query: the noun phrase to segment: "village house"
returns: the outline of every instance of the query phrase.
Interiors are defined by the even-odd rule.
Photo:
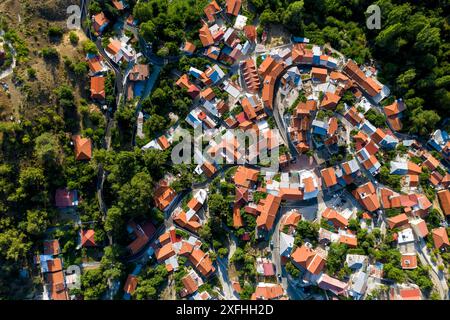
[[[90,88],[91,94],[91,98],[95,100],[102,101],[104,101],[106,97],[105,88],[105,77],[103,76],[95,76],[90,78],[91,86],[91,90]]]
[[[79,135],[74,135],[72,138],[74,143],[75,159],[79,161],[86,160],[90,160],[92,157],[92,144],[90,138],[83,138]]]
[[[108,20],[103,12],[101,12],[97,14],[92,16],[92,27],[93,27],[95,32],[97,35],[101,35],[109,24],[109,20]]]
[[[286,294],[281,284],[277,284],[260,282],[256,287],[254,292],[251,297],[251,300],[286,300],[287,298]]]
[[[159,209],[163,211],[166,210],[175,198],[176,196],[176,192],[169,186],[167,181],[165,180],[161,180],[158,184],[154,191],[154,199],[155,203],[158,208]]]
[[[291,255],[292,260],[294,264],[303,269],[315,275],[320,274],[324,267],[327,260],[318,252],[312,248],[311,244],[305,243],[300,247],[296,248],[296,249]]]

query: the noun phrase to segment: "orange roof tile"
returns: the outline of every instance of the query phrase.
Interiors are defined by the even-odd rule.
[[[435,170],[440,165],[440,161],[434,157],[430,154],[429,154],[426,159],[423,163],[423,165],[427,167],[431,170]]]
[[[252,25],[247,25],[245,26],[244,27],[244,32],[247,38],[251,41],[255,42],[256,40],[257,33],[256,32],[256,26]]]
[[[207,17],[209,23],[210,22],[214,22],[215,20],[215,16],[221,9],[217,2],[214,0],[213,0],[204,8],[204,12]]]
[[[400,289],[400,297],[404,300],[421,300],[421,293],[420,289],[416,288],[410,288],[406,289]]]
[[[340,102],[338,101],[342,98],[340,96],[330,92],[326,92],[320,105],[321,108],[325,108],[327,109],[334,108]]]
[[[293,252],[291,256],[292,260],[313,274],[319,274],[322,270],[325,265],[325,259],[314,250],[308,247],[304,244]]]
[[[248,168],[243,166],[239,166],[234,176],[234,180],[235,184],[241,186],[249,188],[253,183],[256,183],[258,178],[259,172],[258,170]]]
[[[170,144],[166,136],[164,135],[163,135],[159,137],[158,136],[157,141],[158,145],[160,146],[162,150],[165,150],[169,148],[170,146]]]
[[[92,77],[90,78],[91,84],[91,89],[90,87],[91,94],[91,98],[94,99],[104,100],[106,96],[105,89],[105,77],[101,76],[97,76],[99,77]]]
[[[132,295],[135,291],[137,287],[138,281],[137,277],[135,275],[129,274],[125,283],[124,287],[124,291]]]
[[[374,186],[371,181],[357,188],[353,193],[355,197],[368,211],[372,212],[378,210],[380,207],[380,203]]]
[[[450,244],[446,229],[443,227],[439,227],[441,228],[436,228],[432,230],[432,235],[435,246],[438,249],[445,248],[449,246],[450,246]]]
[[[175,252],[173,248],[172,243],[167,243],[162,247],[155,250],[155,255],[158,261],[159,262],[163,261],[169,258],[174,255],[175,255]]]
[[[200,92],[200,97],[205,99],[209,101],[210,100],[211,100],[216,96],[212,88],[210,87],[207,88]]]
[[[185,289],[186,290],[185,295],[189,295],[193,293],[198,290],[198,286],[196,281],[189,275],[188,275],[184,277],[183,276],[182,281],[183,285]]]
[[[92,72],[97,73],[101,71],[103,69],[99,58],[95,57],[96,58],[88,59],[88,63],[89,67]]]
[[[232,15],[237,16],[239,13],[241,6],[241,0],[226,0],[226,8],[227,13]]]
[[[258,205],[258,210],[259,208],[260,214],[256,220],[257,226],[260,228],[264,228],[268,231],[272,229],[281,201],[281,198],[270,194],[264,200],[264,205],[262,206]]]
[[[47,262],[48,271],[51,272],[57,272],[62,270],[62,262],[60,258],[57,258],[49,260],[45,261]]]
[[[241,208],[239,206],[235,205],[234,204],[233,211],[233,227],[235,228],[239,228],[243,226],[243,223],[240,211],[241,211]]]
[[[94,246],[96,245],[95,240],[95,231],[92,229],[88,229],[90,230],[81,230],[81,245],[84,247],[89,247]]]
[[[109,21],[106,17],[103,12],[101,12],[93,16],[94,24],[93,22],[94,29],[97,33],[98,32],[100,31],[100,27],[109,22]]]
[[[353,236],[344,235],[340,235],[339,239],[339,243],[345,244],[352,248],[356,248],[357,246],[357,237]]]
[[[211,45],[214,44],[214,40],[212,36],[211,32],[206,24],[203,24],[199,31],[199,37],[201,41],[203,46],[206,47]]]
[[[333,209],[327,207],[323,213],[322,214],[322,218],[323,218],[331,222],[338,228],[344,228],[349,225],[348,224],[348,220],[343,216]]]
[[[354,61],[349,60],[345,66],[343,70],[346,75],[347,75],[353,80],[372,97],[376,96],[376,95],[382,91],[382,87],[372,79],[367,77]]]
[[[387,221],[390,229],[396,228],[404,225],[408,224],[409,220],[408,221],[408,217],[406,214],[402,213],[393,217],[387,218]]]
[[[403,254],[401,257],[401,263],[402,269],[413,269],[417,268],[417,258],[416,254]]]
[[[446,216],[450,215],[450,190],[446,189],[444,190],[438,191],[437,193],[442,210]]]
[[[330,79],[338,81],[343,81],[341,82],[349,81],[349,78],[342,73],[337,71],[332,71],[330,74]]]
[[[279,284],[268,284],[264,283],[263,285],[259,284],[256,288],[254,293],[252,294],[251,299],[252,300],[272,300],[281,298],[284,294],[284,292],[283,287]]]
[[[301,219],[301,215],[300,213],[295,211],[291,211],[283,216],[281,223],[284,226],[290,226],[297,227],[298,224]]]
[[[195,51],[196,47],[193,43],[186,41],[184,46],[183,51],[188,52],[192,54]]]
[[[171,188],[164,182],[160,182],[154,191],[154,200],[157,206],[160,210],[165,210],[172,201],[176,196],[176,192]]]

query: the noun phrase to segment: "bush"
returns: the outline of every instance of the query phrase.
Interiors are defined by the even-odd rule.
[[[85,40],[82,45],[85,52],[85,53],[92,54],[97,54],[98,52],[97,48],[95,44],[95,43],[90,40]]]
[[[36,77],[36,70],[32,69],[34,68],[29,67],[27,70],[27,74],[29,79],[35,79]]]
[[[47,47],[43,49],[42,50],[42,54],[44,59],[47,60],[57,60],[59,57],[59,55],[56,49],[52,47]]]
[[[48,29],[48,36],[53,39],[58,38],[58,39],[61,38],[64,33],[63,29],[57,26],[53,26]]]

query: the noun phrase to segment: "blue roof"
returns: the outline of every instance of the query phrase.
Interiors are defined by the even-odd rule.
[[[145,81],[138,81],[134,83],[133,89],[133,93],[135,97],[140,96],[141,96],[144,90],[145,86]]]
[[[222,50],[223,53],[228,55],[232,52],[232,48],[228,47],[229,46],[224,46]]]
[[[313,132],[314,134],[325,135],[327,134],[327,130],[321,127],[315,126],[313,128]]]
[[[214,82],[212,83],[216,83],[221,79],[217,71],[214,71],[210,76],[210,79]]]

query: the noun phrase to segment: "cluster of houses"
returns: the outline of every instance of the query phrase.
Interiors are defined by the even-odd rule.
[[[69,291],[70,289],[79,287],[80,279],[80,275],[77,271],[77,269],[72,266],[64,266],[60,245],[57,239],[44,241],[42,254],[35,255],[35,264],[39,266],[41,278],[43,286],[42,300],[69,300]],[[85,245],[86,241],[82,244]]]
[[[43,253],[35,256],[35,263],[40,267],[40,271],[43,284],[43,300],[69,300],[69,289],[76,288],[79,283],[79,275],[72,266],[64,266],[59,240],[53,239],[44,241],[44,246]],[[71,213],[75,212],[80,200],[76,190],[70,190],[66,188],[58,188],[55,193],[55,205],[60,212]],[[95,230],[82,227],[79,231],[77,241],[77,249],[84,248],[94,248],[98,245],[95,240]]]
[[[145,86],[145,81],[149,76],[149,66],[144,64],[137,64],[138,59],[143,55],[141,53],[137,53],[132,44],[138,40],[135,37],[131,38],[124,34],[119,37],[114,37],[107,40],[107,44],[104,51],[109,61],[104,61],[103,57],[99,54],[87,54],[86,59],[89,65],[91,81],[91,98],[99,103],[104,104],[106,99],[105,86],[105,75],[110,71],[110,66],[119,67],[126,62],[127,68],[127,74],[126,95],[128,100],[132,100],[136,96],[140,96]],[[101,36],[110,23],[103,12],[92,16],[92,27],[96,35]],[[130,14],[124,25],[131,27],[135,27],[135,22]],[[118,3],[116,7],[126,8],[126,5],[122,5],[123,1],[119,2],[113,1]]]

